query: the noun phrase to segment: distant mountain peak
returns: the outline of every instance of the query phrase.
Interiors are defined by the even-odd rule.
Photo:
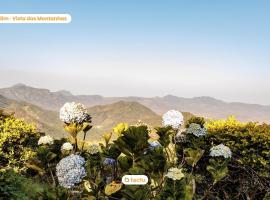
[[[179,97],[169,94],[165,96],[163,97],[165,98],[177,98]]]
[[[11,87],[10,88],[13,89],[22,90],[20,89],[29,90],[37,90],[49,92],[51,91],[47,89],[33,87],[22,83],[17,83],[19,84],[16,84]],[[6,88],[6,89],[10,89],[8,88]]]
[[[30,87],[25,84],[21,83],[18,83],[12,86],[13,88],[18,87],[16,88],[23,87]]]
[[[65,96],[73,96],[73,95],[70,91],[64,90],[60,90],[56,92],[55,93]]]
[[[212,97],[206,96],[201,96],[197,97],[193,97],[192,99],[196,101],[204,102],[213,103],[213,102],[218,103],[226,103],[224,101],[220,100],[217,99]]]

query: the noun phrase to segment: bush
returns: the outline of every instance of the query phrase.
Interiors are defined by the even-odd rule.
[[[40,134],[36,132],[36,129],[34,125],[25,123],[23,120],[17,119],[12,116],[6,116],[2,114],[0,117],[0,168],[13,168],[17,170],[23,170],[25,169],[24,165],[26,161],[34,157],[36,153],[35,152],[37,145],[38,138],[40,137]]]
[[[221,192],[230,194],[231,199],[234,197],[256,199],[262,199],[267,192],[269,193],[270,183],[269,184],[270,174],[270,125],[266,124],[248,123],[244,123],[237,121],[234,117],[230,117],[226,120],[209,121],[206,125],[209,135],[209,142],[213,144],[223,143],[231,148],[233,155],[232,160],[228,167],[230,171],[229,176],[221,186],[223,191]]]
[[[111,132],[104,135],[104,142],[84,147],[84,141],[77,141],[77,135],[81,131],[86,135],[91,129],[91,119],[83,105],[74,103],[67,103],[62,111],[62,118],[65,130],[70,134],[69,139],[56,140],[52,141],[51,137],[41,138],[37,147],[38,141],[34,129],[20,121],[10,117],[3,119],[2,132],[9,136],[0,139],[10,142],[4,144],[13,150],[9,145],[14,144],[22,149],[29,144],[33,159],[23,159],[23,155],[16,157],[11,153],[11,159],[18,160],[21,168],[25,163],[28,168],[28,176],[35,180],[35,184],[44,186],[42,190],[34,189],[35,199],[101,199],[142,200],[146,199],[161,200],[187,200],[198,199],[202,200],[227,199],[247,199],[254,200],[267,199],[269,192],[269,140],[270,126],[266,124],[242,123],[231,117],[226,120],[207,121],[203,118],[194,117],[187,121],[184,129],[180,128],[183,122],[181,113],[171,112],[166,115],[166,126],[151,129],[145,125],[130,125],[122,123],[113,128]],[[21,195],[21,199],[28,197],[23,188],[24,183],[29,183],[27,179],[15,175],[16,180],[10,175],[5,175],[2,179],[5,184],[0,188],[8,194],[7,198],[14,199]],[[146,175],[150,181],[145,185],[123,185],[121,180],[124,175]],[[8,165],[15,168],[19,166],[12,162],[5,163],[1,161],[1,165]],[[12,181],[20,185],[11,185]],[[6,151],[6,156],[10,159]]]
[[[11,170],[7,170],[9,171],[4,171],[0,172],[0,199],[7,200],[5,199],[16,200],[43,200],[45,199],[50,200],[67,199],[68,196],[66,192],[62,188],[56,187],[55,188],[48,186],[48,185],[26,177]]]
[[[4,199],[25,200],[35,199],[33,198],[38,195],[35,195],[43,190],[41,187],[40,187],[30,179],[28,179],[23,176],[12,171],[8,171],[6,172],[1,172],[0,175],[0,192],[1,196],[0,199]]]
[[[258,173],[263,176],[269,177],[270,168],[270,125],[265,124],[247,123],[242,123],[238,121],[233,117],[231,117],[226,120],[209,121],[206,125],[209,135],[210,140],[215,144],[219,143],[223,143],[230,147],[233,151],[235,160],[240,164],[251,167],[253,169]]]

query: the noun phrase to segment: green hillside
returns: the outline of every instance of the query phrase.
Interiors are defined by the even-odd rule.
[[[14,114],[15,117],[22,119],[30,123],[34,123],[37,127],[39,132],[44,132],[51,135],[55,137],[63,137],[66,135],[65,134],[62,128],[62,124],[59,119],[58,114],[57,112],[53,111],[46,110],[32,104],[26,103],[26,102],[11,100],[6,98],[2,96],[0,96],[0,103],[1,101],[0,108],[2,109],[7,113]]]
[[[93,127],[87,136],[87,140],[100,140],[103,134],[111,130],[111,128],[118,124],[118,123],[125,122],[129,124],[135,124],[141,121],[150,125],[154,127],[161,125],[161,116],[157,114],[150,109],[137,102],[132,102],[120,101],[115,103],[106,105],[101,105],[88,108],[88,112],[92,117],[92,121]],[[10,113],[14,113],[15,117],[23,119],[28,122],[36,124],[39,131],[44,132],[56,138],[66,137],[66,134],[62,127],[63,127],[63,123],[59,120],[59,113],[56,111],[46,110],[38,106],[24,102],[20,101],[10,100],[0,95],[0,106],[5,112]],[[185,120],[188,120],[193,114],[187,113],[183,113]],[[82,133],[78,135],[82,138]]]

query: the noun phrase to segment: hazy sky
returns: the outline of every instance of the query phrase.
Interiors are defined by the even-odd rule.
[[[0,0],[0,13],[69,13],[72,17],[72,22],[68,24],[0,24],[0,87],[6,87],[19,82],[38,87],[47,88],[53,91],[63,89],[69,90],[76,94],[98,94],[108,96],[163,96],[169,94],[185,97],[204,96],[210,96],[228,101],[236,101],[265,104],[270,105],[270,0],[219,0],[87,0],[51,0],[43,1],[31,0]]]

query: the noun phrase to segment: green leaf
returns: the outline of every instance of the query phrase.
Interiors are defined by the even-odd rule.
[[[84,122],[82,127],[82,131],[86,133],[87,132],[92,128],[91,123],[87,122]]]
[[[193,178],[187,182],[184,186],[184,196],[183,200],[192,200],[194,195],[195,181]]]
[[[119,123],[118,125],[113,128],[113,130],[117,135],[119,138],[122,134],[122,133],[128,129],[128,124],[126,123]]]
[[[121,183],[117,183],[113,181],[113,182],[107,185],[106,184],[105,190],[105,194],[109,196],[119,191],[120,189],[121,191],[122,185]]]
[[[212,174],[214,181],[213,185],[214,184],[215,184],[226,176],[227,176],[228,172],[227,162],[226,161],[220,162],[212,159],[208,162],[210,162],[210,165],[207,166],[207,170]]]
[[[141,126],[137,127],[131,126],[125,131],[124,131],[123,135],[116,140],[115,139],[114,143],[119,150],[126,155],[130,156],[134,154],[137,157],[141,156],[148,147],[149,146],[148,141],[149,137],[148,135],[148,131],[146,126]]]
[[[143,168],[139,167],[133,167],[129,170],[130,174],[135,175],[141,175],[145,174],[145,170]]]
[[[127,156],[120,156],[119,158],[118,156],[118,161],[120,168],[124,171],[128,171],[132,165],[133,162],[131,157]]]
[[[57,157],[57,154],[53,153],[54,152],[49,152],[46,157],[47,157],[47,161],[49,162],[53,160],[53,159]]]
[[[200,149],[196,149],[186,148],[188,149],[184,149],[185,159],[187,163],[193,167],[194,167],[201,158],[204,153],[204,150]]]

